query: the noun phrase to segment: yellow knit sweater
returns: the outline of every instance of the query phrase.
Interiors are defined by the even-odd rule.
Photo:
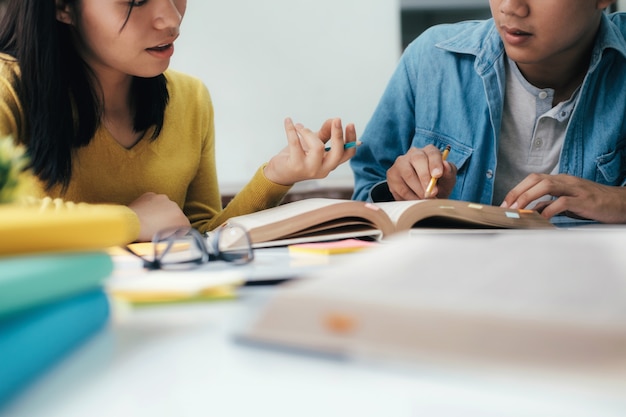
[[[104,204],[127,205],[146,192],[153,192],[166,195],[180,206],[194,227],[202,232],[213,229],[231,217],[256,211],[277,205],[291,187],[273,183],[264,176],[262,167],[257,170],[249,184],[244,187],[223,211],[215,164],[215,141],[212,103],[209,92],[199,79],[171,70],[165,72],[170,98],[165,114],[163,128],[158,138],[151,141],[151,128],[133,148],[127,149],[117,143],[102,124],[89,145],[76,150],[73,159],[73,174],[67,191],[63,194],[59,186],[45,193],[41,184],[35,193],[37,197],[59,198],[65,201]],[[0,54],[0,136],[10,135],[23,143],[24,116],[14,87],[19,76],[18,66],[12,58]],[[129,219],[138,234],[140,224],[129,208]]]

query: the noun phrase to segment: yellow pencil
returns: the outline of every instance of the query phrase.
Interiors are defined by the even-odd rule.
[[[434,177],[431,177],[431,179],[429,183],[425,192],[424,198],[428,198],[432,192],[433,189],[436,184],[438,179]],[[444,161],[447,159],[451,146],[447,145],[442,154],[442,160]]]

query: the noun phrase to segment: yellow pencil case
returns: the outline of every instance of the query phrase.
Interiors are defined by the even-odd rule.
[[[50,210],[43,210],[39,207],[16,205],[0,205],[0,255],[8,255],[25,253],[70,250],[89,250],[127,244],[136,238],[136,222],[127,208],[123,206],[103,205],[83,205],[72,209]]]

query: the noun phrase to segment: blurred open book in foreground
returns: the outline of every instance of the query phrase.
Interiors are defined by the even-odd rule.
[[[626,244],[626,229],[619,231],[566,230],[428,234],[392,241],[364,254],[356,254],[350,261],[281,287],[242,336],[245,340],[340,355],[423,360],[458,360],[583,370],[593,370],[625,373],[626,366],[626,263],[621,253]]]

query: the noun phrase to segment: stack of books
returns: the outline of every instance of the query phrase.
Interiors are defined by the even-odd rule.
[[[109,246],[128,243],[130,229],[127,213],[115,207],[99,207],[92,210],[38,212],[34,209],[5,205],[0,208],[0,293],[0,410],[35,380],[105,327],[110,314],[108,299],[103,289],[104,281],[113,273],[113,261],[106,250]]]

